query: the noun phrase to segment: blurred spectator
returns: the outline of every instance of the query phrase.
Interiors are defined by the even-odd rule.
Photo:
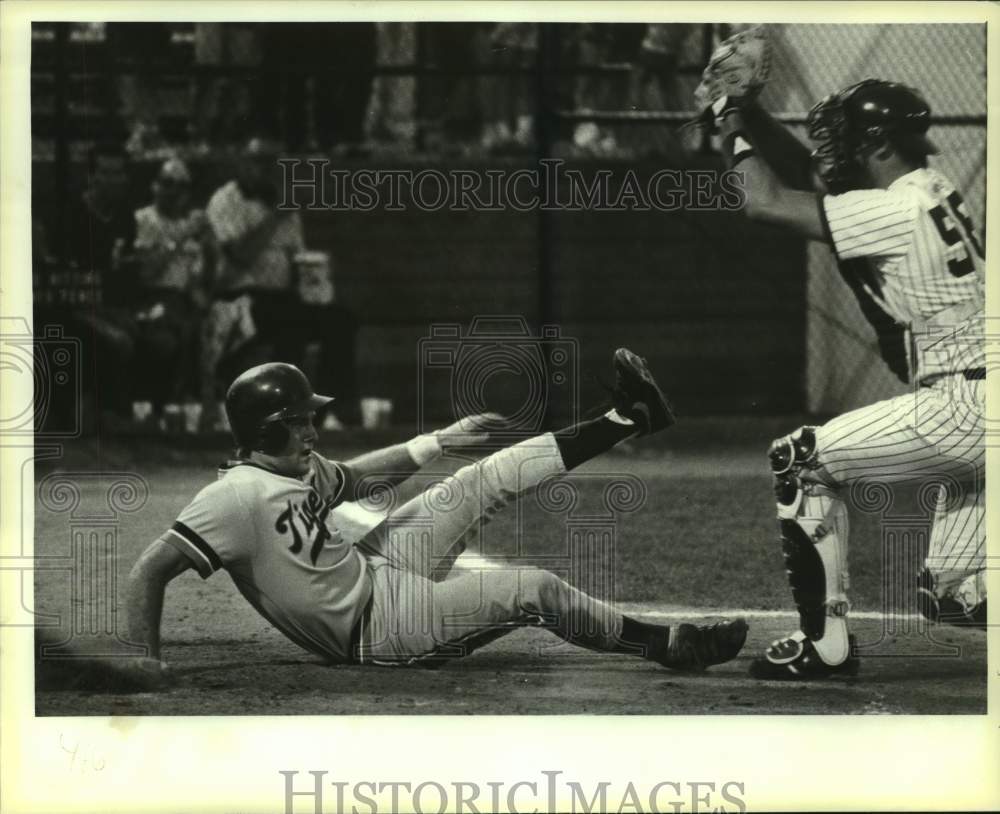
[[[244,78],[216,75],[212,69],[223,67],[258,67],[261,61],[260,45],[257,25],[234,23],[196,23],[194,37],[194,56],[196,68],[194,132],[201,145],[233,145],[245,141],[253,114],[253,99],[248,81]]]
[[[220,367],[238,351],[242,357],[235,368],[270,357],[307,367],[305,359],[309,343],[319,343],[321,359],[317,384],[341,399],[342,418],[353,420],[353,375],[354,321],[344,309],[332,304],[305,304],[297,288],[294,257],[305,250],[301,221],[297,212],[277,210],[281,176],[275,145],[254,138],[244,152],[237,177],[214,192],[205,210],[220,248],[220,267],[202,337],[202,399],[206,406],[217,400]]]
[[[678,68],[680,56],[689,38],[699,36],[700,25],[656,23],[647,25],[644,37],[639,48],[636,63],[635,83],[633,87],[633,104],[640,109],[680,111],[688,109],[690,101],[683,97],[678,86]]]
[[[375,74],[376,34],[374,23],[312,23],[266,23],[259,26],[263,57],[255,102],[258,128],[273,138],[279,138],[293,151],[312,149],[328,150],[335,146],[357,151],[364,140],[366,117]]]
[[[291,286],[294,254],[304,249],[301,221],[297,212],[277,209],[280,191],[281,167],[277,162],[279,148],[275,142],[253,137],[247,145],[241,158],[236,177],[215,191],[208,202],[206,213],[221,248],[221,261],[216,289],[224,291],[289,291]]]
[[[416,77],[412,76],[379,75],[375,78],[371,103],[368,113],[368,134],[375,142],[386,142],[406,147],[412,147],[416,129],[415,115]],[[416,62],[416,23],[378,22],[376,26],[376,64],[380,66],[407,66]]]
[[[171,28],[167,23],[111,22],[105,24],[105,39],[118,88],[121,115],[128,135],[128,151],[137,156],[162,145],[163,141],[160,128],[163,100],[157,70],[164,71],[171,63]]]
[[[636,58],[642,39],[645,35],[645,24],[583,24],[578,30],[578,60],[583,67],[597,69],[632,63]],[[591,70],[580,75],[577,84],[577,107],[590,110],[621,110],[624,100],[630,100],[630,82],[628,73],[607,73]],[[574,143],[581,151],[599,154],[610,154],[618,151],[618,128],[586,121],[581,121],[574,132]]]
[[[481,145],[489,151],[502,151],[509,148],[521,150],[530,149],[534,143],[534,115],[536,103],[534,89],[535,77],[529,73],[515,73],[508,75],[483,76],[483,101],[485,109]],[[488,62],[499,68],[508,68],[514,71],[533,68],[537,62],[538,46],[538,24],[505,22],[493,25],[488,38],[489,55]]]
[[[130,184],[128,156],[122,147],[115,143],[102,143],[92,147],[87,156],[87,184],[81,196],[70,202],[66,217],[67,237],[67,260],[82,269],[95,271],[99,274],[104,304],[121,305],[128,299],[127,282],[120,274],[120,262],[123,251],[132,241],[134,233],[134,221],[128,206],[128,197]]]
[[[419,116],[425,126],[427,147],[432,150],[454,148],[479,143],[482,134],[483,118],[482,101],[478,79],[470,69],[478,64],[480,55],[486,50],[482,42],[488,30],[481,23],[427,22],[418,26],[422,64],[437,71],[421,78],[418,88]]]
[[[70,202],[65,213],[65,240],[62,257],[74,289],[69,298],[46,313],[46,318],[60,319],[67,327],[67,333],[82,337],[84,359],[84,384],[88,394],[87,406],[92,415],[97,414],[113,429],[118,419],[129,419],[131,406],[126,377],[122,375],[134,353],[135,326],[127,310],[133,287],[124,271],[127,247],[133,242],[134,224],[128,205],[129,178],[127,157],[122,147],[116,144],[98,144],[89,151],[87,165],[87,186],[80,197]]]
[[[691,107],[691,91],[681,85],[678,68],[685,54],[702,45],[702,26],[695,24],[659,24],[648,24],[636,55],[632,73],[628,108],[633,110],[684,111]],[[653,153],[681,159],[686,149],[677,129],[660,125],[636,125],[629,128],[622,128],[618,143],[633,154],[640,155]]]
[[[205,279],[213,258],[212,234],[203,211],[192,208],[190,196],[191,177],[187,166],[177,158],[163,164],[152,186],[153,203],[135,212],[136,235],[134,242],[137,290],[132,303],[137,332],[136,361],[133,396],[149,399],[155,418],[161,418],[166,404],[192,400],[194,394],[193,379],[196,341],[201,314],[206,304]]]

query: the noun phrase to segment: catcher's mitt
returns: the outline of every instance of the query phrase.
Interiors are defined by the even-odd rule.
[[[766,83],[770,73],[771,51],[770,40],[763,27],[755,26],[726,39],[714,51],[702,75],[702,79],[694,93],[696,107],[704,115],[710,116],[711,106],[723,97],[727,97],[726,107],[736,106],[757,96]]]

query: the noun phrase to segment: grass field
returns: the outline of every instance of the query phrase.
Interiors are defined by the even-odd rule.
[[[177,683],[169,692],[119,696],[48,690],[37,694],[37,712],[42,715],[139,714],[418,714],[513,713],[709,714],[786,713],[986,713],[986,640],[980,632],[928,627],[914,617],[884,615],[882,517],[852,512],[851,574],[856,634],[869,655],[858,678],[804,686],[752,681],[746,673],[749,660],[773,639],[796,626],[775,533],[767,463],[763,452],[770,438],[799,424],[794,420],[707,421],[615,451],[585,466],[575,479],[582,495],[571,517],[545,511],[534,497],[523,499],[520,512],[509,509],[484,530],[476,556],[510,567],[529,562],[560,563],[568,549],[568,520],[599,513],[604,485],[618,473],[639,478],[647,491],[643,506],[615,518],[614,598],[634,612],[647,612],[666,621],[746,613],[752,629],[741,658],[701,675],[678,675],[639,660],[586,652],[565,645],[543,630],[521,630],[438,670],[329,666],[292,644],[254,612],[223,573],[203,582],[192,570],[168,588],[163,624],[164,656],[175,672]],[[85,444],[70,450],[54,467],[36,469],[36,481],[53,472],[135,472],[147,482],[150,496],[139,511],[119,515],[117,568],[120,589],[138,553],[167,527],[194,493],[214,476],[214,466],[225,454],[225,448],[176,450],[152,441],[139,444]],[[71,519],[36,502],[36,555],[56,556],[70,550]],[[38,571],[35,610],[59,614],[65,627],[70,617],[70,574]],[[82,482],[81,510],[101,505],[112,475]],[[330,436],[329,456],[345,458],[361,450]],[[903,516],[912,498],[901,492],[891,511]],[[450,459],[434,470],[442,475],[462,462]],[[482,567],[477,559],[463,556],[464,567]]]

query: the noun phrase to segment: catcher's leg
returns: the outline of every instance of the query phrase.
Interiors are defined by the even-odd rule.
[[[942,485],[938,500],[925,567],[918,579],[918,598],[920,612],[933,622],[986,629],[986,610],[985,557],[986,547],[984,493],[983,483],[959,484],[951,495]]]
[[[952,376],[921,393],[922,415],[918,415],[918,422],[933,429],[927,435],[943,459],[941,469],[951,475],[950,488],[940,485],[925,567],[919,578],[918,595],[921,613],[933,621],[986,629],[986,608],[985,445],[983,417],[985,410],[985,379]]]
[[[800,619],[800,630],[787,638],[773,642],[763,658],[754,662],[752,669],[758,677],[781,678],[854,671],[857,661],[851,658],[851,645],[846,618],[849,604],[846,592],[849,584],[847,561],[848,518],[846,505],[822,469],[817,454],[816,427],[805,427],[772,443],[769,453],[777,502],[778,527],[788,578]]]
[[[742,619],[704,627],[687,624],[670,627],[645,623],[619,614],[614,608],[580,591],[548,571],[530,568],[472,570],[437,583],[394,569],[376,569],[375,593],[366,630],[362,632],[362,662],[389,663],[416,663],[460,657],[519,627],[543,626],[570,643],[593,650],[637,655],[675,669],[697,670],[735,658],[745,641],[747,626]]]
[[[765,658],[754,663],[754,670],[763,677],[802,678],[854,671],[858,665],[851,653],[846,621],[848,582],[846,564],[847,529],[846,512],[836,488],[859,479],[885,483],[915,483],[944,476],[961,481],[970,479],[970,472],[981,471],[983,455],[981,412],[958,409],[963,399],[955,397],[954,382],[945,380],[911,395],[900,396],[847,413],[818,428],[805,428],[772,444],[771,454],[783,548],[802,628],[798,633],[771,646]],[[981,398],[980,383],[952,377],[976,399]]]

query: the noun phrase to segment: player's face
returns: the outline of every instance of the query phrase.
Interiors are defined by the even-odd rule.
[[[823,175],[831,169],[831,162],[825,160],[820,157],[818,151],[813,151],[812,156],[812,170],[811,174],[813,187],[814,190],[822,194],[827,194],[830,190]]]
[[[285,448],[277,455],[273,457],[272,465],[278,471],[284,474],[298,477],[306,474],[309,469],[310,455],[314,448],[318,435],[314,425],[314,412],[305,415],[286,419],[284,423],[288,430],[289,438]]]

